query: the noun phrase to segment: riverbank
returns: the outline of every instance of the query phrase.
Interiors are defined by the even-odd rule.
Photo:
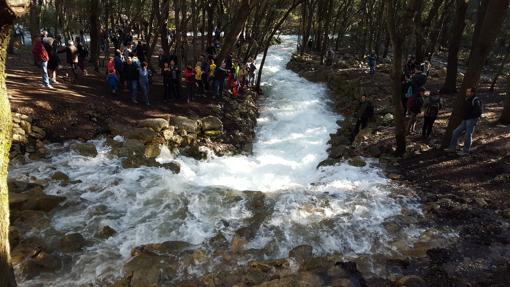
[[[331,134],[329,157],[322,165],[332,165],[345,161],[357,165],[365,165],[363,157],[379,158],[380,164],[387,176],[399,185],[409,187],[417,192],[420,199],[425,219],[420,226],[433,227],[458,234],[455,240],[446,245],[428,249],[416,256],[402,256],[396,260],[388,260],[386,269],[391,285],[398,284],[398,276],[416,276],[417,286],[504,286],[509,282],[510,242],[509,222],[510,216],[509,190],[505,188],[510,182],[510,145],[508,140],[510,128],[496,123],[501,110],[505,83],[496,87],[495,94],[486,90],[490,82],[484,81],[479,94],[485,105],[485,113],[474,135],[475,150],[470,156],[462,157],[444,153],[440,148],[440,136],[444,133],[453,101],[453,95],[444,98],[446,108],[441,111],[431,141],[424,142],[417,136],[408,137],[407,152],[403,158],[393,157],[394,138],[393,134],[389,63],[378,64],[376,76],[372,77],[368,74],[366,65],[350,55],[342,55],[330,68],[320,65],[318,56],[306,54],[302,56],[295,55],[287,66],[310,81],[325,82],[331,90],[332,107],[339,113],[346,116],[336,134]],[[351,118],[357,107],[361,94],[367,94],[376,107],[375,118],[365,130],[361,131],[351,146],[349,139],[351,129],[355,121]],[[430,90],[440,88],[446,70],[437,62],[437,67],[433,69],[427,85]],[[417,126],[421,128],[421,118]]]

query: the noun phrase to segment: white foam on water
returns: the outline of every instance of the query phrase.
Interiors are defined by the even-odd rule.
[[[329,134],[336,132],[338,116],[328,106],[328,91],[325,85],[307,81],[285,67],[295,49],[296,37],[282,37],[282,44],[271,47],[264,68],[264,87],[267,97],[263,102],[252,156],[213,157],[205,161],[182,157],[175,158],[165,149],[160,157],[160,161],[177,160],[181,165],[181,173],[177,175],[160,168],[122,169],[120,159],[110,156],[104,140],[91,141],[100,149],[96,158],[85,158],[69,150],[68,145],[50,145],[51,159],[11,167],[10,177],[15,179],[46,178],[57,170],[65,172],[70,178],[82,182],[63,187],[52,181],[44,192],[67,196],[68,204],[56,212],[52,219],[51,227],[62,232],[79,232],[94,243],[73,257],[73,266],[69,272],[48,274],[27,282],[21,282],[20,286],[31,286],[40,283],[56,286],[78,286],[94,282],[99,277],[119,277],[123,262],[130,256],[131,249],[142,244],[175,240],[185,241],[198,245],[222,231],[229,240],[253,213],[246,206],[247,197],[243,190],[266,192],[266,201],[271,211],[260,227],[256,235],[245,248],[265,248],[268,259],[285,256],[290,249],[301,244],[313,245],[315,254],[339,253],[348,256],[386,252],[391,239],[382,226],[385,219],[400,213],[401,205],[391,194],[388,181],[381,175],[379,169],[370,165],[360,168],[344,164],[316,169],[319,162],[327,158]],[[95,238],[96,230],[107,224],[119,233],[105,241]]]

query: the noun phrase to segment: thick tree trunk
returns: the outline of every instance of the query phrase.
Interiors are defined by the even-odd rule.
[[[162,49],[166,52],[164,53],[169,53],[170,51],[170,46],[168,40],[168,21],[170,6],[170,0],[163,0],[161,10],[161,16],[160,14],[161,19],[160,26],[161,43]]]
[[[256,1],[250,0],[242,0],[238,10],[234,18],[231,23],[231,28],[225,37],[222,48],[216,59],[216,64],[221,66],[221,63],[232,50],[239,37],[242,30],[243,26],[247,19],[250,13],[251,9],[255,2]]]
[[[457,75],[458,67],[458,53],[460,49],[460,46],[465,25],[466,12],[468,7],[468,3],[464,0],[456,0],[456,12],[455,21],[450,34],[451,36],[449,43],[448,55],[447,74],[443,88],[440,90],[444,93],[450,94],[456,92]]]
[[[94,71],[99,71],[99,65],[100,49],[99,44],[100,30],[100,26],[99,19],[101,11],[100,2],[99,0],[90,0],[90,11],[89,15],[90,27],[90,61],[94,67]]]
[[[490,1],[487,7],[480,30],[477,42],[473,46],[470,55],[469,65],[467,69],[461,89],[457,96],[454,108],[450,117],[447,130],[444,136],[442,145],[445,147],[449,144],[453,129],[457,127],[461,121],[465,103],[465,93],[466,89],[477,86],[481,75],[482,69],[500,31],[507,13],[508,7],[510,0],[499,0],[497,1]]]
[[[11,263],[9,241],[9,209],[8,192],[7,177],[9,158],[9,154],[12,138],[12,120],[5,79],[6,77],[5,71],[6,63],[6,50],[9,42],[10,34],[14,20],[27,12],[30,4],[30,0],[19,0],[15,1],[11,0],[0,0],[0,286],[5,287],[16,287],[16,283]]]
[[[210,0],[212,1],[207,1],[207,45],[210,46],[212,45],[213,35],[214,25],[213,21],[214,17],[214,12],[216,8],[217,2],[217,0]]]
[[[31,35],[32,38],[40,33],[40,21],[41,7],[38,2],[40,1],[36,0],[32,0],[32,1],[29,18],[29,31]]]
[[[402,1],[404,2],[398,1],[386,0],[386,6],[385,4],[387,30],[390,36],[393,54],[391,75],[392,91],[392,100],[394,108],[394,119],[396,146],[396,155],[403,155],[406,150],[406,134],[404,113],[401,98],[401,92],[402,58],[404,49],[403,45],[406,39],[406,35],[410,32],[405,30],[411,25],[411,20],[416,10],[417,1]],[[401,13],[397,12],[402,8],[403,5],[405,9],[405,13]]]

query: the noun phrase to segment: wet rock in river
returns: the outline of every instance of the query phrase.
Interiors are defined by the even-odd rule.
[[[301,245],[296,247],[295,247],[291,250],[289,252],[288,256],[294,258],[299,262],[303,262],[313,256],[313,247],[309,245]]]
[[[351,165],[357,167],[362,167],[366,166],[366,162],[364,161],[362,157],[358,156],[352,158],[348,160],[349,165]]]
[[[60,171],[56,171],[51,177],[52,180],[58,181],[62,184],[60,185],[68,185],[70,180],[68,175]]]
[[[96,236],[103,239],[106,239],[115,235],[116,233],[117,235],[117,231],[111,227],[107,225],[100,228],[101,229],[97,232]]]
[[[170,254],[177,255],[191,246],[191,244],[187,242],[181,241],[166,241],[161,243],[155,243],[147,244],[135,247],[131,252],[131,256],[136,256],[144,253],[148,253],[162,255],[168,255]]]
[[[9,193],[9,205],[11,209],[22,210],[38,210],[47,212],[52,210],[60,205],[66,198],[61,196],[49,195],[45,194],[42,192],[29,192],[25,193]]]
[[[178,266],[178,262],[166,256],[156,255],[157,254],[142,253],[131,258],[123,265],[123,277],[129,280],[129,286],[132,287],[160,286],[162,281],[168,280],[174,277],[177,271]]]
[[[21,233],[26,233],[32,231],[41,230],[46,228],[49,226],[50,220],[45,213],[41,211],[29,210],[23,210],[19,211],[15,210],[11,214],[11,222],[23,232]]]
[[[427,286],[425,282],[421,277],[414,275],[406,275],[408,276],[404,276],[397,280],[396,285],[396,286],[401,287],[423,287]]]
[[[83,156],[89,157],[93,157],[97,156],[98,153],[96,148],[94,144],[88,143],[76,143],[71,145],[71,149]]]
[[[74,252],[81,251],[83,247],[85,247],[87,243],[87,242],[83,236],[79,233],[72,233],[64,235],[60,240],[59,243],[59,249],[63,251],[64,252]]]

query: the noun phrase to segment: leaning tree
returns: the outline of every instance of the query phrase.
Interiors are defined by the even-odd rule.
[[[10,250],[8,237],[9,231],[9,210],[8,197],[7,174],[9,157],[9,153],[12,137],[12,122],[10,106],[7,94],[5,69],[7,49],[9,42],[10,34],[14,20],[27,12],[30,5],[30,0],[0,0],[0,286],[11,287],[16,285],[11,263],[10,258]]]

